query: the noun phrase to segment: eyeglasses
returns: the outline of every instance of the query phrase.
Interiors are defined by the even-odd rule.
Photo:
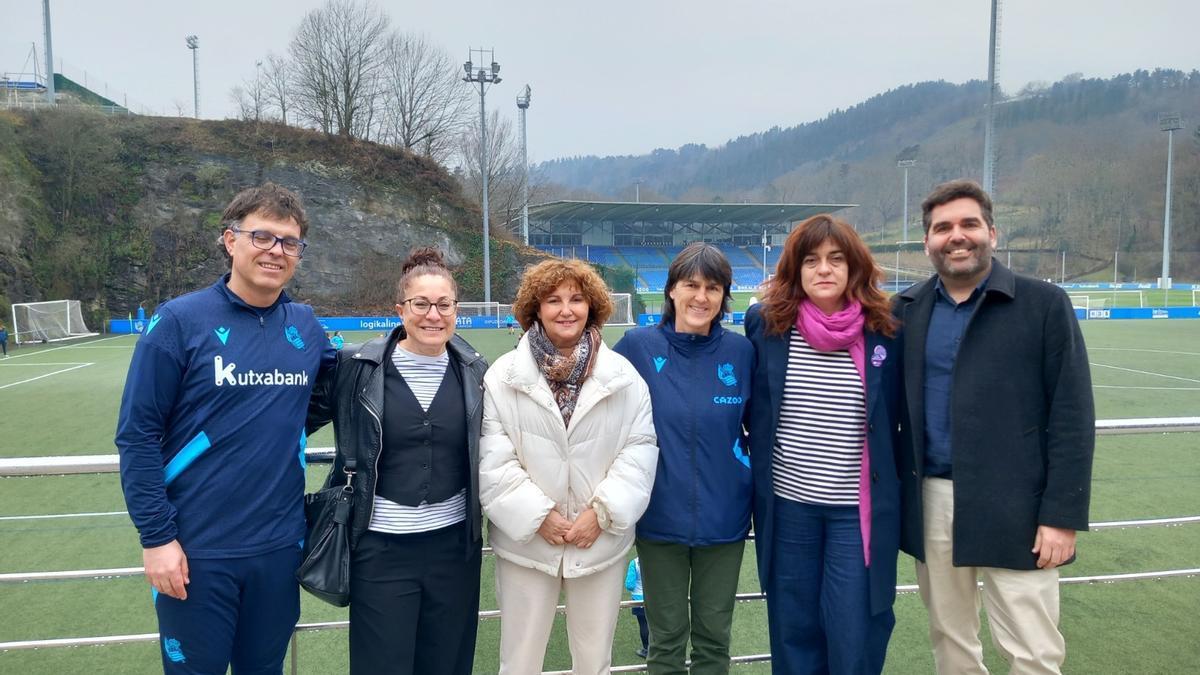
[[[442,299],[435,303],[430,302],[427,298],[420,297],[403,300],[400,304],[408,303],[414,312],[421,315],[426,315],[430,311],[431,307],[436,307],[439,314],[444,317],[453,315],[456,312],[458,300]]]
[[[248,234],[252,245],[256,248],[269,251],[274,248],[276,244],[280,244],[283,254],[293,257],[301,258],[307,245],[305,241],[292,237],[279,237],[269,232],[262,230],[245,231],[232,226],[229,230],[236,234]]]

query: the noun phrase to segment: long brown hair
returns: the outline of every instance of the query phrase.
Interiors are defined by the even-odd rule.
[[[875,263],[868,247],[849,224],[826,214],[819,214],[802,222],[790,233],[783,246],[783,251],[777,264],[775,276],[767,282],[766,290],[761,301],[767,333],[777,335],[785,333],[795,322],[800,302],[806,297],[801,284],[801,269],[804,258],[828,240],[833,242],[846,256],[848,275],[845,295],[861,304],[866,317],[866,325],[871,331],[893,337],[896,330],[896,323],[889,310],[889,302],[879,287],[884,273]]]

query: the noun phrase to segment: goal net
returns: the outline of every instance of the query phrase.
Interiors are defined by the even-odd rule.
[[[613,312],[606,325],[613,325],[617,326],[634,325],[632,310],[632,299],[630,293],[610,293],[610,299],[613,305]]]
[[[1088,295],[1069,295],[1073,308],[1086,310],[1097,309],[1103,309],[1108,308],[1109,297],[1096,297]]]
[[[90,331],[83,321],[80,302],[76,300],[52,301],[28,303],[16,303],[12,305],[12,316],[13,335],[15,344],[57,341],[96,335]]]
[[[481,327],[495,328],[501,326],[503,317],[500,312],[500,303],[494,302],[459,302],[457,308],[458,325],[462,328]]]

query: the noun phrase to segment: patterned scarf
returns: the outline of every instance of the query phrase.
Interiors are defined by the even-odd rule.
[[[579,396],[579,391],[584,381],[591,375],[598,354],[601,337],[600,330],[594,326],[588,327],[570,355],[563,356],[551,342],[539,322],[535,321],[528,332],[529,344],[534,360],[542,374],[547,380],[564,421],[564,425],[568,426]]]

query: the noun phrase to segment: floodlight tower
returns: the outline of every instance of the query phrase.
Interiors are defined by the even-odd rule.
[[[522,94],[516,97],[516,104],[520,111],[521,141],[523,165],[522,200],[522,237],[525,245],[529,246],[528,201],[528,188],[529,172],[528,168],[526,112],[530,105],[531,95],[531,88],[527,83]]]
[[[194,118],[200,119],[200,106],[198,76],[198,37],[195,35],[190,35],[186,37],[187,47],[193,52],[193,71],[194,93]]]
[[[1163,241],[1163,252],[1161,276],[1159,280],[1159,288],[1166,289],[1171,289],[1170,266],[1170,228],[1172,185],[1173,132],[1182,128],[1181,116],[1177,113],[1160,115],[1160,129],[1168,133],[1168,144]]]
[[[478,83],[480,99],[480,152],[481,158],[480,165],[482,181],[483,241],[483,268],[484,302],[491,302],[490,255],[488,176],[488,168],[485,97],[487,84],[497,84],[502,81],[499,75],[500,66],[494,59],[494,50],[469,49],[469,58],[464,64],[465,75],[462,81],[470,83]],[[488,54],[490,69],[481,65],[477,71],[471,59],[477,51],[480,56],[480,61],[484,62],[484,52]]]
[[[994,112],[996,93],[998,86],[996,79],[998,67],[999,35],[1000,16],[1001,8],[1000,0],[991,0],[991,15],[989,45],[988,80],[988,98],[985,119],[984,159],[982,188],[994,199],[994,165],[995,161],[994,136]]]
[[[45,53],[46,63],[46,90],[47,102],[53,106],[56,102],[52,49],[50,7],[49,0],[43,0],[44,30]],[[36,56],[34,60],[36,63]]]
[[[908,241],[908,227],[909,223],[908,208],[909,203],[908,198],[908,185],[909,187],[908,175],[909,169],[917,164],[915,159],[906,159],[897,161],[897,167],[904,169],[904,190],[903,213],[902,240]]]

